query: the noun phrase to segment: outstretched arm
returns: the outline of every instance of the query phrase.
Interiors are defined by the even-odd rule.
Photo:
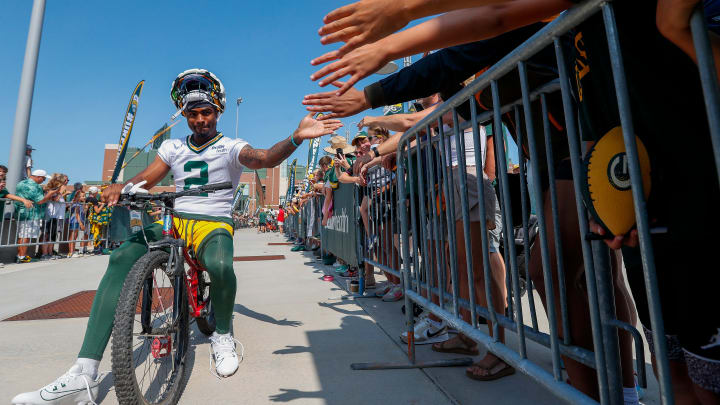
[[[336,42],[347,42],[339,51],[343,54],[362,45],[374,42],[402,28],[413,20],[453,10],[464,9],[490,4],[508,2],[513,0],[362,0],[355,3],[336,9],[323,18],[324,26],[317,32],[322,36],[321,41],[325,45]]]
[[[435,105],[418,112],[410,113],[396,114],[384,116],[367,116],[362,119],[358,125],[359,128],[364,127],[378,126],[393,131],[406,131],[430,113],[436,109],[438,105]]]
[[[336,81],[347,75],[351,76],[335,94],[341,95],[358,81],[372,74],[389,61],[417,53],[490,38],[550,17],[572,6],[573,2],[569,0],[503,0],[493,4],[450,12],[358,48],[349,49],[344,53],[339,50],[329,52],[311,61],[312,66],[335,60],[310,76],[312,81],[321,79],[319,83],[322,87]]]
[[[659,31],[665,37],[678,47],[689,56],[697,64],[697,57],[690,27],[690,18],[700,2],[699,0],[660,0],[657,5],[656,22]],[[710,41],[719,78],[720,76],[720,38],[712,32],[709,32]]]
[[[311,139],[332,133],[343,125],[337,120],[331,120],[319,121],[313,118],[313,113],[308,113],[301,121],[297,128],[290,137],[284,139],[268,149],[256,149],[247,144],[240,152],[238,156],[239,162],[245,166],[251,169],[271,168],[276,166],[292,154],[299,145],[306,139]]]

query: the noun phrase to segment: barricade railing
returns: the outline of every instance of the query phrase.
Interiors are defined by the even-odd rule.
[[[560,37],[596,13],[602,14],[629,177],[652,335],[661,403],[674,404],[655,263],[650,234],[663,231],[650,228],[618,32],[611,3],[601,0],[588,0],[562,14],[406,132],[397,149],[397,173],[374,167],[367,172],[367,187],[357,188],[354,202],[361,220],[357,244],[362,262],[385,272],[391,282],[402,283],[405,301],[409,363],[354,363],[353,369],[382,369],[460,365],[472,362],[467,358],[418,363],[415,358],[413,305],[418,304],[569,403],[598,403],[563,379],[561,356],[596,370],[599,403],[623,404],[623,373],[637,372],[639,386],[647,387],[643,341],[638,329],[617,317],[613,292],[623,280],[606,244],[590,231],[589,216],[584,200],[585,172],[577,111],[568,68],[567,49]],[[695,11],[691,21],[717,173],[720,178],[720,92],[702,10]],[[572,321],[568,302],[570,282],[563,253],[570,239],[582,254],[582,281],[590,324]],[[481,125],[492,125],[498,183],[494,190],[483,176]],[[530,84],[531,58],[548,47],[557,62],[555,79]],[[506,156],[504,117],[509,115],[517,125],[510,134],[517,144],[519,164],[517,176],[504,171]],[[552,137],[552,126],[561,126],[567,139],[567,156],[572,176],[558,178],[555,151],[565,147]],[[553,363],[549,369],[528,358],[527,339],[548,348]],[[561,216],[577,216],[577,241],[562,234]],[[506,88],[499,82],[513,74],[519,84],[516,97],[500,99]],[[476,102],[468,102],[484,89],[491,94],[490,111],[478,112]],[[628,352],[621,361],[620,340],[634,343],[634,367],[627,367]],[[541,327],[535,305],[539,294],[549,321],[547,327]],[[572,331],[590,326],[592,341],[575,341]],[[557,180],[572,180],[572,190],[559,195]],[[505,270],[493,270],[491,255],[503,257]],[[458,108],[469,103],[470,119],[461,122]],[[513,344],[501,341],[501,330],[513,334]],[[491,326],[486,333],[480,328],[478,317],[485,318]],[[363,296],[363,271],[361,267],[359,297]],[[474,161],[466,153],[471,144],[474,152]],[[567,192],[573,195],[575,205],[568,203]]]
[[[673,403],[663,321],[642,178],[630,109],[628,89],[612,4],[601,0],[588,0],[562,14],[403,134],[397,150],[397,181],[379,170],[370,171],[364,196],[369,202],[363,253],[364,261],[402,280],[406,307],[409,364],[363,363],[362,369],[444,366],[463,363],[463,359],[428,363],[416,363],[413,338],[414,323],[412,306],[419,304],[567,402],[588,404],[597,402],[563,380],[561,355],[596,370],[600,404],[623,404],[623,392],[622,371],[619,338],[632,339],[635,346],[635,367],[641,387],[646,387],[644,348],[640,333],[630,324],[617,319],[613,294],[615,272],[608,247],[590,232],[588,214],[583,203],[583,157],[565,47],[560,37],[595,13],[602,13],[610,58],[635,213],[662,404]],[[590,325],[573,325],[569,315],[560,215],[577,215],[582,256]],[[716,166],[720,178],[720,92],[702,10],[693,14],[692,27],[704,93]],[[488,192],[482,169],[480,126],[491,124],[495,135],[494,152],[498,166],[497,202],[501,213],[500,232],[506,271],[502,273],[503,283],[496,282],[490,259],[492,238],[487,229],[492,218],[485,203]],[[561,212],[553,150],[565,145],[553,145],[548,108],[549,98],[559,96],[561,114],[567,137],[576,213]],[[552,47],[557,64],[557,79],[530,88],[528,60],[547,47]],[[518,127],[513,129],[519,157],[519,185],[510,181],[510,175],[503,169],[506,156],[502,115],[511,112]],[[474,102],[470,102],[470,120],[461,124],[457,109],[481,91],[490,89],[492,110],[480,113]],[[520,93],[516,101],[501,103],[499,81],[518,70]],[[527,338],[551,349],[552,365],[550,371],[528,358]],[[539,329],[534,298],[540,286],[549,322],[547,334]],[[579,326],[592,328],[592,343],[583,347],[573,340],[571,331]],[[534,197],[538,234],[532,247],[529,195]],[[539,254],[541,274],[530,274],[530,250]],[[517,344],[514,348],[499,339],[501,329],[515,333]],[[465,128],[471,129],[474,161],[467,161]],[[478,314],[492,324],[488,334],[479,329]],[[508,291],[499,308],[496,290],[502,290],[501,283]],[[547,185],[542,185],[541,164],[547,172]],[[526,282],[527,298],[522,300],[521,281]],[[452,149],[456,149],[456,165],[451,161]],[[451,114],[451,122],[443,122],[445,114]],[[533,111],[541,111],[541,124]],[[482,284],[485,291],[474,291]]]
[[[47,207],[41,211],[37,208],[33,208],[31,212],[26,213],[21,204],[8,199],[0,198],[0,204],[3,208],[3,217],[0,223],[0,248],[16,248],[22,246],[39,246],[52,244],[54,250],[59,251],[59,245],[65,245],[71,243],[78,243],[81,251],[92,250],[96,247],[106,248],[108,244],[108,237],[109,227],[108,223],[100,223],[90,214],[93,209],[93,205],[84,203],[60,202],[49,212]]]

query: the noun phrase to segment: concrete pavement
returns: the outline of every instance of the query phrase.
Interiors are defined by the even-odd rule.
[[[413,370],[352,371],[348,365],[357,362],[406,362],[405,347],[398,338],[405,322],[400,309],[402,302],[386,303],[376,299],[348,300],[340,284],[324,282],[321,277],[332,268],[316,263],[310,252],[290,252],[290,246],[269,246],[268,242],[285,242],[279,234],[258,234],[253,230],[239,230],[235,237],[235,256],[285,255],[286,260],[235,262],[235,271],[238,278],[238,287],[233,324],[234,335],[244,346],[245,356],[237,375],[220,381],[210,374],[209,341],[195,329],[191,336],[192,349],[187,357],[193,368],[180,404],[263,404],[281,402],[304,404],[349,404],[372,403],[417,404],[498,404],[519,403],[556,404],[560,401],[530,379],[520,373],[494,382],[478,382],[465,378],[463,367]],[[40,388],[67,370],[74,360],[81,344],[87,318],[0,322],[0,361],[5,365],[0,372],[0,403],[6,403],[18,392]],[[107,257],[91,257],[7,266],[0,270],[0,320],[84,290],[95,290],[107,264]],[[529,342],[529,357],[546,368],[550,368],[550,354],[546,348]],[[102,381],[99,404],[116,404],[110,375]],[[428,346],[417,346],[417,357],[421,361],[460,356],[433,353]],[[101,364],[101,370],[110,370],[109,349]],[[514,334],[508,333],[508,344],[513,347]],[[656,403],[652,395],[645,403]]]

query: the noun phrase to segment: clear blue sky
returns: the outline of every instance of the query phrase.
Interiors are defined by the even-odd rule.
[[[146,80],[130,142],[130,146],[141,146],[176,111],[169,98],[170,83],[183,69],[204,67],[217,74],[226,87],[228,107],[218,126],[226,135],[235,136],[235,99],[241,96],[239,135],[256,147],[268,147],[290,134],[306,111],[300,103],[304,95],[322,90],[308,78],[316,69],[309,64],[310,60],[338,46],[321,46],[317,32],[326,13],[351,1],[318,0],[263,2],[115,1],[92,2],[73,0],[47,1],[28,141],[37,149],[34,153],[35,167],[68,174],[71,181],[100,180],[104,144],[118,142],[122,121],[132,90],[140,79]],[[7,163],[32,2],[25,0],[4,3],[0,19],[0,36],[3,40],[3,57],[0,66],[0,163]],[[173,128],[172,137],[182,137],[190,132],[182,121]],[[293,155],[305,164],[308,147],[304,145]],[[361,117],[351,117],[343,120],[353,135],[357,128],[348,125]],[[356,85],[360,88],[382,77],[374,75]]]

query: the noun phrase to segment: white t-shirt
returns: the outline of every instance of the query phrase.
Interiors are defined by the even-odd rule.
[[[446,145],[450,142],[450,157],[448,158],[446,153],[446,166],[449,161],[452,168],[458,165],[457,152],[457,147],[454,134],[454,129],[445,124],[443,128]],[[475,151],[472,128],[467,128],[464,132],[465,162],[466,166],[475,166]],[[482,152],[481,155],[481,161],[484,169],[487,151],[487,135],[484,126],[479,126],[479,140]]]
[[[25,167],[30,169],[30,171],[32,171],[33,163],[32,158],[26,155],[25,158]],[[23,178],[27,178],[27,168],[23,174]]]
[[[63,219],[65,216],[65,211],[66,203],[61,201],[51,201],[47,203],[46,214],[46,219]]]
[[[206,195],[191,196],[178,198],[175,202],[175,209],[179,212],[194,215],[200,215],[216,217],[231,218],[231,208],[234,190],[239,183],[243,168],[238,159],[239,152],[248,144],[245,140],[228,138],[219,133],[216,137],[199,147],[192,144],[189,136],[183,139],[173,139],[164,141],[158,151],[158,156],[162,161],[170,166],[175,181],[176,191],[197,187],[202,185],[228,182],[232,182],[233,188],[213,192]]]

